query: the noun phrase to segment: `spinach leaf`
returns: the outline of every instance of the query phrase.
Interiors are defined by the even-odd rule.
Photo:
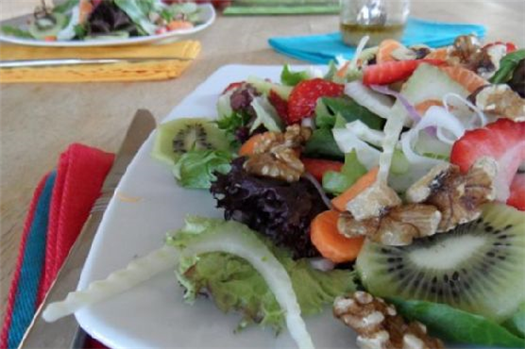
[[[333,136],[331,129],[325,128],[321,128],[315,130],[305,146],[304,155],[311,157],[322,157],[337,160],[343,160],[344,156],[344,152],[341,152]]]
[[[1,31],[7,35],[9,35],[21,38],[27,38],[34,39],[34,37],[27,31],[21,29],[14,26],[6,25],[5,25],[1,27]]]
[[[294,86],[298,84],[300,82],[304,80],[307,80],[311,78],[309,74],[305,71],[294,72],[290,71],[290,68],[288,64],[284,65],[283,70],[281,74],[281,83],[288,86]]]
[[[340,172],[328,171],[323,175],[322,184],[323,187],[327,192],[337,196],[342,193],[356,182],[362,175],[366,174],[367,170],[360,162],[357,157],[357,153],[355,150],[345,155],[345,162]]]
[[[491,83],[496,84],[500,84],[508,82],[512,77],[514,71],[521,60],[525,59],[525,49],[521,49],[513,52],[503,57],[500,63],[500,68],[490,80]]]
[[[407,301],[395,298],[390,300],[404,317],[411,320],[415,319],[423,323],[436,335],[447,341],[466,344],[474,344],[480,346],[506,347],[513,348],[521,348],[525,347],[525,340],[516,336],[500,325],[481,316],[473,314],[453,308],[447,305],[421,301]]]
[[[344,97],[332,98],[326,97],[318,100],[315,112],[315,122],[317,127],[327,127],[331,128],[334,127],[336,114],[342,116],[347,123],[352,122],[356,120],[360,120],[371,128],[381,131],[386,121],[360,105],[348,97]]]

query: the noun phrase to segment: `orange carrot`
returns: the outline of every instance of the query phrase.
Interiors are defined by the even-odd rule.
[[[450,78],[451,78],[460,84],[470,93],[474,92],[476,90],[480,87],[489,84],[486,80],[472,71],[462,67],[458,66],[451,67],[440,67],[441,70],[448,74]]]
[[[442,102],[438,100],[430,99],[431,100],[426,100],[419,103],[414,106],[414,107],[419,114],[419,115],[423,116],[430,107],[434,106],[438,106],[442,107],[443,103]]]
[[[391,39],[386,39],[381,42],[378,48],[378,51],[376,55],[376,60],[378,64],[385,63],[383,62],[393,61],[395,60],[392,56],[393,51],[403,46],[402,45],[401,43],[395,40]]]
[[[193,24],[191,22],[180,20],[175,20],[168,23],[167,27],[169,31],[173,31],[176,30],[193,28]]]
[[[448,57],[448,51],[447,47],[444,47],[436,49],[426,56],[425,59],[437,59],[446,61]]]
[[[92,3],[88,0],[80,0],[79,5],[79,23],[85,23],[90,15],[93,11],[94,8]]]
[[[332,199],[332,203],[335,208],[340,211],[346,211],[346,207],[347,203],[353,199],[367,188],[373,184],[376,180],[379,168],[375,167],[366,174],[359,178],[353,185],[340,195]]]
[[[346,237],[339,232],[337,227],[337,223],[340,213],[333,210],[328,210],[316,216],[311,224],[310,230],[311,240],[313,244],[321,254],[324,257],[335,263],[340,263],[352,261],[356,259],[364,241],[364,237],[362,236],[351,238]]]
[[[350,64],[350,61],[347,61],[338,71],[337,69],[336,76],[343,78],[344,78],[348,68]]]
[[[262,137],[265,133],[260,133],[262,134],[256,134],[251,137],[243,144],[239,150],[239,156],[248,156],[254,154],[254,149],[256,145],[261,139]]]

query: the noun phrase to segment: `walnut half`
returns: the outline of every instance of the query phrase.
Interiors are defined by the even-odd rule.
[[[439,165],[435,167],[427,174],[409,188],[406,193],[406,200],[411,203],[423,203],[435,206],[440,212],[442,216],[438,228],[438,232],[448,231],[460,224],[467,223],[476,219],[481,215],[481,205],[493,200],[495,196],[494,180],[497,173],[497,164],[492,158],[481,158],[474,163],[466,174],[461,174],[459,167],[452,165]]]
[[[367,237],[373,241],[386,245],[397,246],[402,246],[411,244],[413,239],[434,235],[441,220],[441,215],[437,208],[431,205],[419,204],[409,204],[407,205],[402,205],[391,208],[384,212],[379,216],[363,220],[356,220],[350,213],[346,212],[341,214],[338,221],[338,230],[344,235],[348,237],[353,237],[361,235]]]
[[[444,347],[443,343],[439,339],[428,336],[426,327],[422,324],[418,322],[413,322],[407,323],[402,316],[398,315],[394,306],[386,303],[383,299],[375,297],[365,292],[359,291],[350,297],[340,297],[336,298],[333,308],[334,316],[338,318],[348,326],[352,328],[358,333],[357,344],[360,348],[393,349],[440,349]]]
[[[290,182],[298,181],[300,177],[305,171],[304,166],[299,157],[299,153],[295,150],[301,147],[308,140],[311,135],[311,130],[308,128],[303,128],[298,125],[293,125],[288,127],[284,133],[268,132],[264,134],[256,143],[254,147],[254,152],[244,164],[244,168],[248,173],[261,176],[274,178]]]

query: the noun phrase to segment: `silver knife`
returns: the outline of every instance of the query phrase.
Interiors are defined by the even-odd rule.
[[[49,303],[64,299],[67,293],[76,289],[84,263],[86,259],[95,235],[109,201],[113,195],[116,187],[131,161],[143,143],[155,127],[155,120],[150,112],[146,110],[138,110],[134,117],[109,173],[104,182],[101,195],[94,204],[90,215],[51,287],[41,305],[38,309],[18,348],[70,348],[77,341],[82,333],[73,315],[52,323],[46,323],[40,315]]]
[[[108,64],[112,64],[126,62],[134,63],[152,61],[165,61],[169,60],[188,61],[192,60],[191,58],[183,57],[152,57],[130,58],[106,58],[88,59],[68,58],[46,59],[9,60],[4,60],[0,61],[0,68],[9,68],[32,67],[58,66],[71,65],[85,65]]]

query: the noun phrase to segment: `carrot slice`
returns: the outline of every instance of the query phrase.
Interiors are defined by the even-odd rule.
[[[333,210],[328,210],[316,216],[311,224],[310,230],[311,240],[313,244],[321,254],[324,257],[335,263],[340,263],[352,261],[356,259],[362,246],[365,238],[362,236],[351,238],[346,237],[339,232],[337,227],[337,223],[340,213]]]
[[[332,199],[332,203],[335,208],[340,211],[346,211],[346,204],[353,199],[367,188],[373,184],[376,180],[379,168],[377,167],[372,169],[367,173],[360,178],[353,185],[340,195]]]
[[[256,145],[262,138],[265,133],[260,133],[262,134],[256,134],[251,137],[243,144],[239,150],[239,156],[248,156],[254,154],[254,149]]]
[[[426,100],[421,102],[414,106],[414,107],[419,114],[419,115],[423,116],[431,106],[438,106],[442,107],[443,105],[442,101],[431,99],[430,100]]]
[[[344,78],[345,75],[348,68],[350,64],[350,61],[347,61],[338,71],[337,69],[336,76],[343,78]]]
[[[81,0],[79,3],[79,23],[83,24],[82,23],[86,22],[91,13],[93,12],[94,8],[93,4],[90,1],[86,0]]]
[[[462,67],[458,66],[454,66],[452,67],[440,67],[440,69],[446,73],[451,78],[463,86],[470,93],[474,92],[477,89],[482,86],[489,84],[486,80],[472,71]]]
[[[446,47],[441,47],[443,48],[439,48],[433,51],[424,58],[429,59],[447,60],[448,56],[448,48]]]
[[[378,51],[376,55],[376,60],[378,64],[390,61],[394,61],[395,60],[392,56],[393,51],[403,46],[401,43],[395,40],[391,39],[386,39],[381,42],[378,48]]]
[[[167,24],[167,26],[168,30],[172,31],[176,30],[193,28],[193,24],[191,22],[182,20],[174,20]]]

